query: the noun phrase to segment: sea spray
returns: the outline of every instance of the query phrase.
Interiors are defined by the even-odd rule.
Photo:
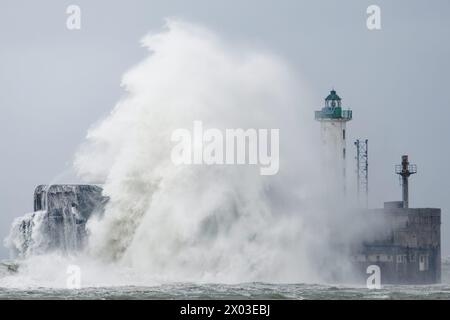
[[[35,212],[29,213],[22,217],[14,219],[9,235],[4,242],[5,246],[11,250],[12,256],[22,258],[28,257],[32,255],[46,253],[50,246],[48,239],[45,235],[45,225],[42,224],[45,219],[46,211],[39,211]]]
[[[149,34],[141,42],[149,51],[149,56],[124,75],[122,85],[126,92],[108,117],[89,130],[85,141],[76,155],[74,165],[80,177],[87,183],[103,181],[103,193],[109,200],[102,215],[93,215],[87,223],[89,241],[86,249],[73,255],[32,255],[21,263],[20,276],[24,283],[64,287],[67,266],[78,264],[83,273],[82,286],[143,285],[166,282],[317,282],[335,280],[349,272],[348,254],[357,234],[354,230],[364,231],[352,212],[337,206],[332,194],[324,193],[325,178],[321,174],[319,158],[315,145],[317,135],[312,116],[307,86],[291,73],[291,69],[280,57],[239,43],[229,43],[204,27],[171,19],[163,31]],[[256,166],[228,165],[175,165],[170,158],[174,145],[170,138],[176,129],[190,127],[195,120],[200,120],[206,129],[279,129],[279,171],[273,176],[262,176]]]
[[[84,179],[105,180],[104,192],[110,199],[104,217],[89,221],[90,240],[89,253],[108,262],[121,264],[163,279],[186,281],[238,282],[243,281],[313,281],[318,279],[316,260],[322,255],[328,257],[329,241],[337,242],[327,238],[327,215],[321,206],[309,204],[320,185],[315,178],[317,158],[309,132],[311,117],[306,87],[293,77],[288,66],[280,59],[268,53],[253,50],[236,43],[229,44],[207,29],[177,20],[168,20],[165,31],[146,36],[141,43],[151,52],[146,59],[125,74],[122,84],[127,93],[107,118],[89,131],[86,142],[76,157],[75,166]],[[280,129],[280,171],[276,176],[264,177],[252,166],[174,165],[171,160],[171,135],[176,128],[190,127],[195,120],[201,120],[205,127],[222,129],[233,128]]]

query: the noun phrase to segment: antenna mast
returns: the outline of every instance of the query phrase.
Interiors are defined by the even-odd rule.
[[[402,181],[402,195],[403,207],[408,209],[409,205],[409,192],[408,179],[410,175],[417,173],[417,166],[414,164],[409,164],[408,155],[403,155],[402,157],[402,161],[400,165],[396,165],[396,174],[400,174]]]
[[[363,201],[366,208],[368,208],[368,187],[369,183],[368,176],[368,139],[363,140],[357,139],[354,143],[356,147],[356,158],[357,166],[356,170],[357,176],[357,194],[358,202],[360,206]]]

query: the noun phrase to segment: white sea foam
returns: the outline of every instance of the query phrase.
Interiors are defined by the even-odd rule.
[[[141,42],[149,51],[149,56],[125,74],[122,83],[126,93],[108,117],[89,130],[86,141],[76,155],[75,166],[80,176],[87,182],[105,181],[104,192],[110,199],[103,216],[88,221],[89,247],[74,261],[43,256],[34,257],[23,263],[22,274],[33,284],[44,280],[50,285],[63,283],[67,263],[79,263],[83,272],[83,285],[146,284],[164,281],[229,282],[267,281],[272,282],[313,282],[328,279],[348,267],[345,254],[352,236],[353,220],[335,206],[332,211],[323,200],[319,163],[313,141],[319,129],[312,127],[312,106],[307,97],[308,88],[297,77],[293,77],[288,66],[276,55],[253,49],[248,44],[228,43],[206,28],[177,20],[168,20],[164,31],[147,35]],[[276,176],[260,176],[258,168],[248,166],[193,165],[175,166],[171,160],[171,134],[176,128],[191,127],[194,120],[201,120],[206,128],[250,128],[263,129],[280,128],[280,170]],[[332,195],[326,195],[331,204]]]

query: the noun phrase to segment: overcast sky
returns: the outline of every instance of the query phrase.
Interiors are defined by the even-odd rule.
[[[401,189],[393,168],[403,154],[409,154],[412,162],[418,165],[418,174],[411,178],[410,206],[442,207],[443,256],[450,255],[450,219],[449,215],[450,175],[446,160],[450,158],[450,80],[450,0],[421,1],[401,0],[349,0],[213,1],[209,0],[169,1],[44,0],[38,1],[0,0],[0,239],[6,238],[12,219],[32,210],[35,185],[56,182],[77,182],[70,168],[74,153],[91,125],[107,114],[121,95],[120,80],[123,73],[148,54],[137,42],[149,31],[161,29],[165,17],[177,17],[209,27],[224,37],[244,41],[274,53],[283,58],[307,83],[316,102],[311,108],[311,122],[314,110],[320,108],[329,90],[334,87],[343,99],[344,105],[352,108],[354,120],[348,125],[348,138],[368,138],[370,146],[370,206],[382,206],[383,201],[400,199]],[[82,13],[81,30],[69,31],[66,27],[66,7],[72,4],[80,6]],[[366,9],[372,3],[381,7],[382,30],[369,31],[366,26]],[[8,257],[6,249],[0,247],[0,258]]]

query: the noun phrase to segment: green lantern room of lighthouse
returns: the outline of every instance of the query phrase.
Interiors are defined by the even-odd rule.
[[[337,94],[335,90],[331,90],[330,94],[325,98],[325,106],[319,111],[315,111],[315,119],[319,121],[325,121],[329,120],[334,121],[350,121],[352,118],[352,110],[343,110],[341,104],[341,98]]]

